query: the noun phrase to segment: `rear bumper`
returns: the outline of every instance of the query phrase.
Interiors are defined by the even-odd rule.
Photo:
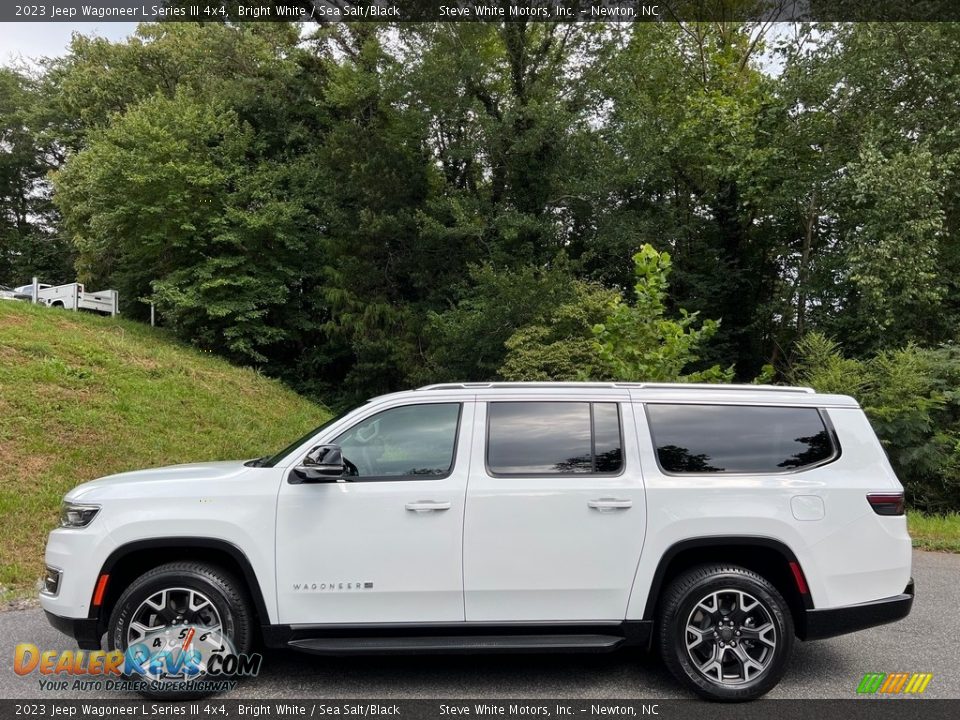
[[[914,597],[914,582],[912,577],[903,593],[895,596],[865,603],[835,608],[806,610],[803,632],[797,634],[804,640],[824,639],[904,619],[910,613]]]
[[[100,638],[102,634],[98,630],[98,622],[96,618],[73,618],[63,617],[44,610],[45,614],[50,625],[59,631],[75,639],[79,648],[87,650],[101,650]]]

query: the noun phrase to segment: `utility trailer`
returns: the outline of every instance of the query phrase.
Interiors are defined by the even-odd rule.
[[[119,313],[119,293],[115,290],[104,290],[93,292],[86,292],[83,283],[72,283],[55,286],[44,285],[34,280],[33,284],[24,286],[24,291],[31,295],[34,303],[76,311],[85,310],[115,316]]]

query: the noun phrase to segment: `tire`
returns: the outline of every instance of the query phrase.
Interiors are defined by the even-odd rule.
[[[663,597],[659,618],[658,637],[662,657],[673,675],[696,694],[708,700],[734,702],[756,699],[771,690],[781,679],[791,654],[794,641],[794,626],[789,607],[776,588],[760,575],[739,566],[714,564],[697,567],[681,575],[671,583]]]
[[[169,631],[175,635],[175,626],[182,622],[202,627],[220,627],[219,633],[237,654],[249,652],[254,638],[254,617],[245,588],[232,574],[215,565],[202,562],[179,561],[165,564],[148,571],[134,580],[122,594],[113,608],[108,622],[107,643],[110,650],[127,651],[132,635],[141,631],[130,626],[136,619],[138,628],[148,624],[151,633]],[[143,680],[145,688],[137,691],[146,697],[183,700],[203,697],[212,693],[193,690],[153,690],[147,677],[138,674],[134,679]],[[144,613],[154,613],[154,619],[148,623],[143,622]],[[190,679],[203,681],[208,675],[201,674]],[[163,606],[163,617],[154,609]],[[169,619],[170,614],[175,614],[174,621]],[[219,680],[231,678],[218,675]]]

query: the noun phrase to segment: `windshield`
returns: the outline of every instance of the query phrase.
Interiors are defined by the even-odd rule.
[[[344,417],[354,409],[352,408],[333,417],[324,423],[308,432],[280,451],[272,456],[267,456],[245,463],[250,467],[274,467],[282,460],[292,452],[312,437],[324,429],[330,426]]]

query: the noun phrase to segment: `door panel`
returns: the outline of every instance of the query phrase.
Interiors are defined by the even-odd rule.
[[[279,493],[277,525],[277,581],[280,622],[294,624],[396,622],[451,622],[464,620],[461,552],[464,504],[469,465],[474,404],[463,402],[452,450],[434,420],[445,422],[442,412],[432,420],[400,414],[388,416],[380,407],[337,438],[318,438],[318,443],[342,441],[346,460],[354,459],[361,477],[328,484],[291,484],[284,480]],[[445,478],[426,474],[440,456],[453,452],[453,468]],[[399,480],[395,473],[416,473]],[[374,415],[382,416],[383,422],[370,421]]]
[[[478,403],[464,530],[464,571],[465,613],[468,621],[582,621],[623,619],[643,543],[645,520],[645,499],[633,425],[632,404],[620,403],[624,463],[619,474],[595,474],[589,471],[591,460],[583,458],[583,437],[569,438],[570,457],[556,463],[574,471],[560,475],[497,475],[487,467],[487,433],[497,437],[498,429],[488,427],[488,403]],[[535,448],[536,428],[509,428],[516,442],[504,451],[494,451],[489,459],[496,466],[516,470],[524,442],[530,444],[529,463],[539,470],[549,470],[549,449]],[[596,441],[592,450],[598,459],[594,466],[605,467],[611,448]],[[543,417],[543,433],[560,432],[550,417]],[[597,403],[610,403],[610,397],[595,398]],[[569,405],[568,398],[557,398],[564,405]],[[489,421],[497,422],[496,410]]]

